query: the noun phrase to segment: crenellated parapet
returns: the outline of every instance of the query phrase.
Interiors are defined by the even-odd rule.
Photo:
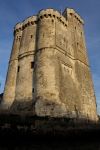
[[[67,8],[68,9],[64,11],[67,11],[67,18],[69,18],[69,16],[74,16],[80,23],[84,25],[84,21],[83,20],[80,16],[80,15],[77,14],[74,10],[75,9],[71,9]]]
[[[84,22],[82,18],[73,10],[75,9],[68,9],[70,8],[65,9],[65,12],[64,10],[63,15],[66,11],[67,13],[67,18],[66,18],[58,11],[51,8],[51,9],[40,10],[37,16],[33,16],[29,17],[26,19],[21,23],[17,23],[15,27],[14,28],[14,34],[24,30],[26,27],[36,24],[37,22],[44,18],[48,18],[48,17],[52,19],[56,19],[60,22],[65,26],[67,27],[68,23],[68,20],[67,20],[69,16],[74,16],[80,23],[84,24]]]
[[[14,34],[19,33],[17,32],[23,31],[26,27],[36,24],[37,20],[37,16],[32,16],[30,17],[29,17],[22,22],[15,25],[14,30]]]
[[[14,35],[19,32],[22,31],[29,26],[36,24],[38,24],[36,23],[44,18],[47,18],[56,19],[66,27],[68,26],[68,18],[72,16],[73,16],[82,24],[84,24],[84,22],[82,18],[73,10],[75,9],[71,9],[67,8],[63,13],[64,15],[65,11],[67,13],[66,17],[59,12],[59,11],[52,9],[50,9],[40,10],[37,16],[33,16],[29,17],[26,19],[21,23],[17,23],[14,29]]]
[[[46,10],[41,10],[38,14],[38,20],[42,20],[43,18],[47,18],[56,19],[66,27],[67,27],[68,23],[66,19],[60,14],[61,13],[53,9],[44,9]]]
[[[22,32],[22,27],[23,23],[17,23],[14,28],[14,35],[20,32],[21,30]]]
[[[28,17],[27,19],[23,21],[22,29],[23,31],[26,27],[31,26],[37,23],[37,16],[30,16],[32,17]]]

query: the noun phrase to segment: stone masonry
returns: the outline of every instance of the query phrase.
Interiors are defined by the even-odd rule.
[[[88,61],[83,28],[84,22],[78,14],[72,9],[67,8],[62,14],[57,11],[53,9],[48,9],[42,10],[35,16],[30,17],[25,20],[21,23],[17,24],[14,29],[14,39],[8,70],[5,86],[3,100],[1,108],[5,110],[9,110],[13,112],[19,112],[20,114],[23,112],[30,112],[38,116],[63,117],[78,118],[82,118],[89,119],[95,121],[97,120],[96,103],[95,95],[90,71],[90,67]]]

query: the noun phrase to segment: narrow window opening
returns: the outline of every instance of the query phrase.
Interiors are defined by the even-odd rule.
[[[32,26],[34,23],[32,20],[31,22]]]
[[[34,93],[34,87],[32,90],[32,93]]]
[[[43,17],[44,16],[40,16],[41,20]]]
[[[38,23],[36,22],[38,21],[34,21],[34,24]]]
[[[20,70],[20,66],[18,66],[18,73]]]
[[[65,37],[64,38],[64,42],[66,42]]]
[[[34,62],[31,62],[31,69],[34,68]]]
[[[48,14],[49,17],[51,17],[51,14]]]
[[[31,35],[31,40],[33,37],[33,35]]]
[[[53,18],[52,20],[52,24],[54,22]]]

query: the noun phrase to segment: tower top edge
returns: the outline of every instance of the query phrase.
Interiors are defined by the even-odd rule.
[[[41,16],[49,16],[47,15],[54,17],[54,18],[58,18],[65,24],[67,24],[67,22],[66,18],[60,13],[61,12],[52,8],[46,8],[48,9],[44,9],[40,10],[38,14],[37,15],[38,18],[41,18]]]
[[[21,22],[20,22],[16,24],[14,28],[14,30],[21,28],[22,28],[23,23]]]
[[[75,16],[75,18],[77,18],[83,25],[84,23],[84,21],[78,13],[72,8],[65,8],[65,9],[61,15],[60,11],[53,8],[46,8],[48,9],[43,9],[39,11],[37,15],[34,15],[27,18],[21,22],[17,23],[14,28],[14,30],[24,27],[22,26],[26,24],[29,22],[34,21],[32,22],[37,21],[38,17],[40,17],[42,15],[46,14],[46,13],[58,16],[59,17],[63,18],[63,20],[66,20],[64,16],[63,15],[66,11],[68,17],[70,14],[71,14]]]
[[[42,15],[46,13],[49,13],[55,15],[60,16],[60,17],[64,15],[62,14],[66,11],[68,17],[69,14],[73,14],[83,25],[84,23],[84,21],[80,15],[72,8],[65,8],[64,12],[61,14],[61,12],[55,9],[51,8],[46,8],[48,9],[43,9],[39,11],[38,16]]]
[[[23,25],[29,23],[27,22],[36,21],[37,20],[37,16],[31,16],[27,18],[23,21]]]
[[[77,18],[83,25],[84,23],[84,21],[80,15],[72,8],[66,8],[65,11],[67,11],[67,15],[71,14],[75,16],[75,18]]]
[[[37,16],[33,16],[35,15],[31,16],[27,18],[21,22],[17,23],[14,28],[14,30],[20,29],[21,28],[26,24],[30,22],[33,22],[37,20]]]
[[[47,13],[59,13],[60,15],[60,11],[53,8],[47,8],[45,9],[41,9],[38,13],[38,14]]]

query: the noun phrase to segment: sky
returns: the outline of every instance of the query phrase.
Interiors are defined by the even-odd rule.
[[[100,115],[100,91],[99,93],[100,85],[100,68],[99,70],[100,64],[100,0],[0,0],[0,86],[0,93],[2,93],[4,88],[5,81],[7,72],[8,63],[12,47],[13,39],[13,29],[16,23],[21,22],[28,17],[37,14],[39,10],[47,8],[52,8],[63,11],[66,7],[68,8],[72,8],[77,12],[78,12],[85,22],[84,28],[85,32],[86,43],[88,54],[91,70],[94,86],[97,103],[98,114],[99,113]]]

